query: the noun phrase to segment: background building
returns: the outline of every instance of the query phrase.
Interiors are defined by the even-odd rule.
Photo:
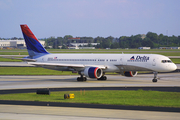
[[[151,49],[151,47],[140,47],[137,49]]]
[[[24,40],[0,40],[0,48],[18,48],[23,49],[21,48],[26,48],[26,45]],[[45,47],[45,41],[38,41],[43,45],[41,46]]]
[[[159,49],[180,49],[180,47],[159,47]]]
[[[88,39],[84,38],[69,38],[68,41],[68,49],[95,49],[94,45],[95,46],[96,46],[101,43],[91,43],[93,42],[93,38]]]

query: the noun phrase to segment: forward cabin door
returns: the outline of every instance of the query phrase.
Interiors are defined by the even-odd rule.
[[[125,65],[124,67],[124,61],[123,63],[124,58],[123,57],[125,56],[120,56],[119,60],[119,64],[120,64],[118,68],[119,68],[121,72],[123,72],[125,68],[124,69]]]
[[[153,58],[152,66],[156,66],[156,60],[157,59]]]
[[[121,56],[119,60],[120,65],[123,65],[123,56]]]

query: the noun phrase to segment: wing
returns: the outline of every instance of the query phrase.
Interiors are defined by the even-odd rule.
[[[107,69],[107,66],[103,65],[91,65],[77,64],[72,64],[58,63],[51,63],[37,62],[29,62],[27,63],[31,65],[42,66],[40,67],[46,66],[61,67],[77,68],[94,67],[98,67],[102,69]]]

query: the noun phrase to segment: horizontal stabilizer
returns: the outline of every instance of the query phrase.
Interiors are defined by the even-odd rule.
[[[5,58],[10,59],[21,60],[27,62],[36,62],[38,60],[34,59],[30,59],[24,58],[20,58],[8,57],[2,57]]]

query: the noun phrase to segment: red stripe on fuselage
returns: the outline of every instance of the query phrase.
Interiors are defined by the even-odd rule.
[[[39,42],[38,40],[32,32],[27,25],[20,25],[23,33],[27,36],[36,40]]]

